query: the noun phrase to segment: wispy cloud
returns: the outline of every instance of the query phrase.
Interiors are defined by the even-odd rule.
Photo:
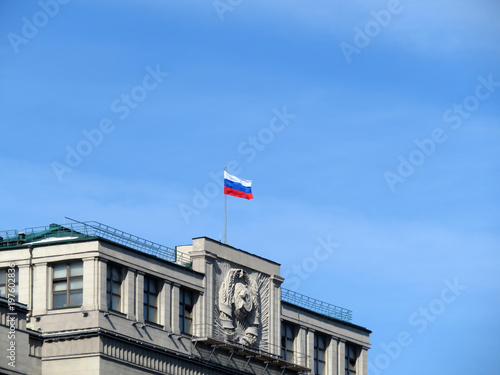
[[[500,51],[500,25],[497,20],[500,13],[500,2],[487,0],[472,2],[466,2],[443,0],[439,1],[415,1],[408,5],[408,10],[402,15],[401,22],[394,22],[394,33],[391,40],[403,45],[407,48],[418,53],[430,53],[440,55],[456,52],[466,53],[471,51],[496,52]]]

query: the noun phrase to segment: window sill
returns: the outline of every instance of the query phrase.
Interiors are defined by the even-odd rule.
[[[147,327],[155,328],[159,329],[163,329],[164,327],[165,326],[149,321],[145,321],[144,324]]]
[[[82,306],[75,306],[73,307],[69,307],[57,308],[49,309],[47,312],[48,315],[55,314],[60,314],[78,312],[82,312]]]
[[[103,313],[109,313],[107,314],[112,315],[123,318],[127,318],[127,314],[126,314],[122,312],[110,309],[107,310],[109,311],[103,311]]]

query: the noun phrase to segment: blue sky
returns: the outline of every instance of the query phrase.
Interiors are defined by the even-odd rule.
[[[226,164],[230,173],[253,181],[254,201],[228,197],[228,243],[281,263],[288,288],[353,310],[353,322],[371,329],[370,374],[398,374],[495,372],[499,368],[500,298],[499,226],[500,4],[492,0],[464,1],[341,1],[329,4],[319,0],[233,1],[62,1],[20,2],[9,0],[0,3],[1,148],[0,229],[16,229],[64,222],[64,217],[98,221],[168,246],[187,244],[196,236],[223,237],[224,198],[217,179]]]

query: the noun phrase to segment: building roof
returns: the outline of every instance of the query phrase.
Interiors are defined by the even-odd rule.
[[[189,255],[172,248],[147,240],[95,221],[82,222],[74,221],[67,224],[51,224],[47,226],[28,228],[21,231],[15,230],[0,231],[0,251],[21,248],[34,244],[41,246],[52,244],[56,242],[63,243],[96,240],[101,240],[127,247],[133,250],[191,269],[192,261]],[[365,329],[350,323],[353,311],[314,299],[282,287],[282,301],[287,304],[314,313],[323,317],[351,325],[358,328]],[[270,260],[234,247],[230,245],[224,244],[236,251],[254,256],[278,266],[280,264]],[[218,241],[207,237],[197,237],[192,240],[203,238],[213,243],[222,244]]]
[[[191,269],[191,259],[187,254],[179,253],[174,249],[139,237],[95,221],[83,222],[76,221],[66,224],[51,224],[47,226],[28,228],[21,231],[15,230],[0,231],[0,251],[6,249],[20,246],[24,247],[31,244],[41,245],[56,242],[75,242],[85,240],[102,239],[117,244],[128,247],[135,250]]]
[[[351,327],[361,330],[369,334],[373,332],[371,331],[366,328],[362,326],[357,325],[346,320],[332,317],[324,314],[322,313],[309,308],[304,307],[297,304],[291,303],[287,301],[282,299],[282,304],[286,305],[294,309],[295,310],[300,310],[307,313],[311,314],[311,313],[319,317],[320,317]]]

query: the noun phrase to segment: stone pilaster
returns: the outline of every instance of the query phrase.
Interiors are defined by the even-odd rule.
[[[285,279],[277,275],[273,275],[270,277],[269,312],[269,345],[270,343],[269,351],[273,354],[280,356],[281,354],[281,285]]]
[[[162,302],[161,307],[159,312],[160,314],[160,318],[159,323],[164,326],[164,330],[171,332],[172,329],[171,324],[172,319],[171,317],[172,311],[171,307],[172,303],[172,295],[171,291],[172,287],[172,283],[166,280],[165,279],[162,291]]]
[[[124,313],[127,314],[127,319],[134,320],[136,319],[135,305],[136,303],[136,292],[135,288],[136,284],[136,270],[130,268],[126,270],[126,274],[123,283],[124,284],[122,289],[124,302],[123,300]]]
[[[107,306],[107,260],[103,259],[97,259],[97,265],[96,263],[97,269],[96,271],[97,275],[97,283],[96,287],[97,291],[97,301],[98,309],[102,311],[107,311],[108,307]]]
[[[307,352],[307,327],[303,326],[300,326],[294,341],[294,363],[301,366],[306,366]]]
[[[31,305],[32,301],[30,301],[31,283],[31,276],[30,267],[28,263],[23,265],[19,265],[16,270],[18,274],[17,276],[19,281],[18,292],[19,292],[18,299],[19,302],[28,305],[28,309],[31,309]]]
[[[204,283],[204,293],[199,294],[193,312],[193,332],[196,336],[203,337],[213,337],[214,313],[215,274],[214,269],[214,264],[218,256],[202,249],[199,250],[192,251],[188,254],[191,256],[193,263],[193,269],[197,271],[205,274]]]
[[[95,310],[97,307],[97,285],[98,277],[97,262],[97,258],[93,257],[88,258],[83,258],[83,299],[82,308],[86,310]]]
[[[361,351],[358,359],[357,368],[360,375],[367,375],[368,373],[367,353],[368,349],[367,347],[361,347]]]
[[[339,339],[338,344],[338,353],[337,357],[338,367],[338,374],[344,374],[345,372],[345,347],[346,341],[342,339]]]
[[[135,290],[136,300],[135,298],[136,304],[135,308],[136,320],[140,322],[144,322],[144,314],[143,310],[144,306],[144,272],[138,271],[137,271],[135,279],[136,279],[135,286],[136,286]]]
[[[332,336],[326,351],[326,373],[334,375],[340,374],[344,375],[344,368],[339,374],[338,369],[338,356],[339,340],[336,336]]]
[[[35,264],[33,270],[33,315],[39,315],[46,314],[48,308],[52,308],[53,303],[52,288],[52,270],[49,270],[46,262]]]
[[[180,285],[175,283],[172,285],[171,294],[171,324],[172,332],[177,333],[175,334],[180,334],[179,310],[179,303]]]
[[[306,339],[306,350],[305,354],[307,355],[305,363],[305,366],[309,368],[310,368],[312,372],[314,369],[314,346],[315,330],[311,329],[307,329]]]

